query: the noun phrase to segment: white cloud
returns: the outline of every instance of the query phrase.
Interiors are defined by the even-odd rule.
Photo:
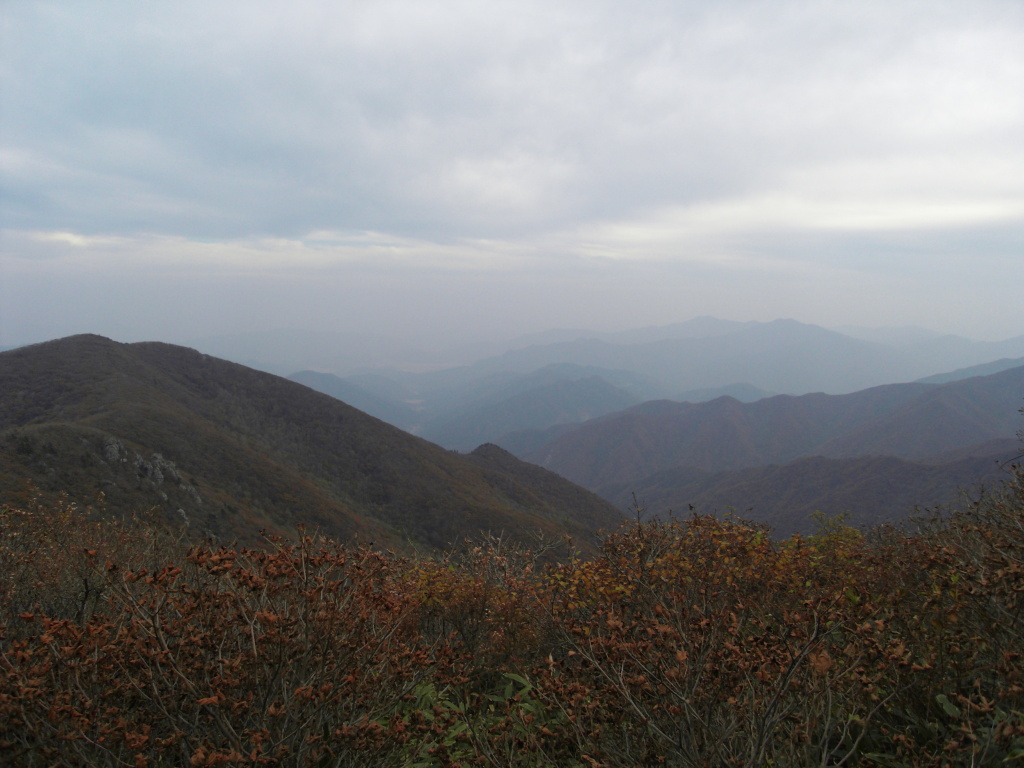
[[[272,275],[278,273],[310,275],[354,265],[382,270],[427,269],[451,272],[501,272],[526,269],[543,260],[534,244],[479,239],[441,243],[369,231],[340,233],[321,229],[301,238],[259,237],[224,240],[201,240],[176,236],[152,235],[130,236],[91,235],[65,231],[5,231],[3,240],[7,256],[0,256],[0,266],[9,271],[33,272],[32,264],[58,261],[64,271],[154,272],[202,275],[235,272]]]
[[[836,276],[885,260],[887,254],[932,254],[940,241],[956,242],[975,264],[979,292],[1020,240],[1024,199],[1024,6],[1013,0],[653,2],[640,5],[583,0],[467,2],[184,2],[159,4],[104,0],[70,3],[29,0],[0,6],[0,225],[4,230],[0,278],[58,263],[74,271],[284,274],[362,267],[384,270],[436,270],[443,275],[544,275],[574,268],[582,280],[633,265],[635,282],[696,269],[725,306],[738,270],[785,275],[804,291],[811,263]],[[942,290],[971,290],[970,274]]]

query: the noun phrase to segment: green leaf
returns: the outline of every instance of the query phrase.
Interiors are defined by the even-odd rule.
[[[523,688],[523,690],[528,690],[532,689],[532,685],[524,676],[514,673],[506,672],[504,676],[508,679],[520,684]]]
[[[961,709],[950,702],[945,694],[939,694],[935,697],[937,702],[948,716],[956,718],[960,718],[962,714]]]

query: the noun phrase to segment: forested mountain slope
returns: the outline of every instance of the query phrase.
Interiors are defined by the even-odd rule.
[[[538,529],[587,541],[596,529],[615,526],[621,517],[611,505],[547,472],[542,486],[536,484],[539,470],[505,456],[490,462],[486,456],[467,458],[405,433],[336,400],[294,382],[180,347],[161,343],[121,344],[98,336],[82,335],[0,353],[0,500],[24,497],[26,478],[45,492],[68,491],[79,503],[90,503],[103,492],[108,509],[119,512],[152,506],[201,535],[254,539],[262,527],[287,533],[304,524],[347,539],[356,536],[387,544],[443,547],[464,537],[490,531],[526,537]]]
[[[864,529],[884,523],[899,523],[915,515],[926,516],[926,510],[962,506],[965,497],[974,498],[985,488],[999,485],[1007,478],[1006,463],[1019,453],[1019,445],[1007,440],[985,456],[960,458],[941,464],[925,464],[887,456],[865,456],[841,459],[813,456],[786,463],[731,471],[711,472],[684,467],[666,470],[630,483],[602,485],[596,490],[625,509],[632,503],[639,504],[642,519],[690,515],[690,507],[704,513],[734,514],[743,519],[769,525],[776,536],[783,537],[798,533],[809,534],[818,529],[821,518],[841,517],[849,524]]]

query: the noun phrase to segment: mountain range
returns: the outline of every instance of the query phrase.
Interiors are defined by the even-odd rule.
[[[601,482],[619,482],[676,466],[690,466],[708,471],[729,470],[783,462],[812,455],[839,458],[869,455],[889,455],[910,460],[928,460],[930,456],[1011,436],[1022,426],[1019,412],[1024,394],[1024,366],[985,376],[959,380],[945,384],[899,384],[876,387],[846,395],[811,394],[800,396],[780,395],[745,404],[727,396],[703,403],[653,401],[573,427],[525,457],[591,488]]]
[[[26,503],[26,495],[66,492],[80,505],[98,503],[112,513],[152,508],[198,535],[253,542],[262,530],[292,535],[300,525],[336,536],[407,548],[442,549],[464,538],[493,531],[526,540],[539,531],[550,536],[570,535],[587,547],[599,528],[614,528],[623,517],[611,504],[545,470],[527,465],[495,446],[485,446],[467,456],[445,450],[300,384],[178,346],[154,342],[123,344],[98,336],[84,335],[0,352],[0,501]]]
[[[466,365],[427,372],[414,372],[380,368],[341,378],[325,373],[330,379],[305,382],[332,395],[344,386],[375,416],[450,448],[464,450],[485,440],[502,444],[509,432],[562,426],[574,418],[597,417],[629,405],[657,399],[704,402],[726,394],[748,403],[774,394],[847,393],[896,382],[909,382],[935,375],[955,378],[994,372],[1000,363],[1011,368],[1017,359],[1024,365],[1024,335],[999,342],[980,342],[914,328],[880,329],[848,329],[846,334],[786,319],[766,323],[729,321],[700,316],[682,323],[615,333],[599,333],[580,330],[552,331],[521,338],[515,347]],[[621,392],[603,402],[594,400],[595,376]],[[578,417],[559,404],[573,398],[586,405]],[[972,366],[988,366],[987,370],[970,371]]]
[[[768,391],[795,395],[820,391],[839,395],[887,383],[909,381],[957,368],[989,362],[1000,357],[1024,357],[1024,335],[999,342],[977,342],[953,336],[940,336],[903,344],[886,344],[860,339],[793,320],[781,320],[765,323],[733,323],[700,317],[672,328],[674,333],[661,338],[623,343],[592,337],[513,350],[473,365],[479,371],[525,372],[558,362],[640,374],[671,398],[687,390],[743,383]]]
[[[637,496],[651,515],[696,506],[752,510],[754,518],[769,521],[781,533],[805,528],[812,512],[850,513],[863,524],[905,517],[911,506],[949,502],[958,490],[998,476],[998,465],[1016,456],[1021,448],[1014,435],[1022,427],[1021,408],[1024,403],[1024,365],[985,376],[958,379],[942,384],[913,383],[881,386],[845,395],[776,396],[745,404],[727,396],[703,403],[652,401],[581,424],[517,435],[500,442],[526,460],[544,466],[622,506]]]
[[[96,336],[73,337],[0,353],[0,500],[24,500],[26,478],[42,494],[66,490],[83,505],[100,497],[111,511],[153,507],[203,535],[251,540],[261,528],[290,534],[302,523],[344,538],[370,539],[408,548],[435,548],[493,529],[523,538],[536,529],[592,543],[595,529],[614,527],[637,502],[645,515],[728,510],[768,523],[780,534],[815,529],[814,513],[847,513],[856,525],[905,518],[916,507],[946,504],[962,489],[999,477],[999,465],[1018,455],[1024,387],[1024,337],[991,344],[916,329],[848,329],[845,334],[790,321],[740,323],[706,318],[612,334],[557,330],[521,339],[523,345],[461,366],[421,372],[379,368],[344,377],[326,371],[300,370],[286,379],[170,344],[121,344]],[[854,382],[886,382],[852,390]]]
[[[905,518],[917,506],[939,505],[954,500],[960,490],[999,477],[999,464],[1016,455],[1023,388],[1013,375],[936,391],[932,385],[975,379],[1024,366],[1024,340],[1016,338],[997,343],[974,342],[913,327],[886,329],[847,328],[841,333],[790,321],[740,323],[704,317],[673,325],[606,335],[583,331],[553,331],[524,338],[519,348],[457,368],[415,375],[383,371],[346,380],[406,406],[403,427],[460,451],[486,440],[579,482],[625,510],[639,498],[649,515],[689,509],[735,509],[770,524],[780,533],[812,529],[814,512],[845,513],[860,524]],[[590,419],[564,405],[586,403]],[[602,384],[606,398],[593,397]],[[616,404],[631,400],[627,408],[617,411]]]

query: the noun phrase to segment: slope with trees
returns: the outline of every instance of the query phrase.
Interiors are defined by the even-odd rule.
[[[0,492],[9,501],[25,500],[22,480],[28,478],[44,491],[68,491],[79,503],[93,503],[101,493],[110,512],[154,506],[200,533],[251,541],[261,528],[292,533],[300,524],[344,538],[358,537],[401,545],[440,547],[480,531],[505,531],[522,538],[538,528],[552,535],[569,533],[589,542],[598,528],[614,526],[621,517],[611,505],[553,476],[541,494],[522,480],[534,475],[517,461],[494,466],[446,451],[299,384],[179,347],[157,343],[121,344],[96,336],[77,336],[0,354],[0,450],[3,456]]]

